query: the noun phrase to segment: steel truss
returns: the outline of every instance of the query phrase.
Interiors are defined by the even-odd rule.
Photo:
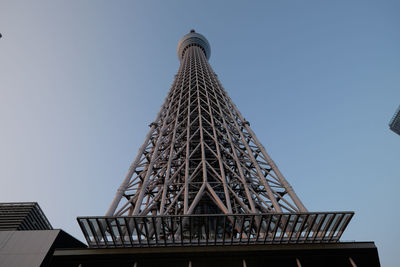
[[[170,221],[178,231],[164,236],[164,241],[174,243],[176,239],[183,243],[187,241],[185,230],[190,223],[198,223],[200,213],[216,220],[223,215],[224,221],[232,231],[230,235],[214,230],[214,238],[218,239],[221,235],[230,237],[232,241],[243,238],[250,241],[257,231],[265,241],[275,241],[274,237],[270,239],[271,231],[298,233],[293,235],[298,240],[309,240],[309,236],[303,238],[300,230],[313,231],[314,224],[307,219],[310,214],[250,128],[250,124],[241,114],[222,86],[208,62],[210,48],[207,40],[202,35],[192,32],[183,37],[178,46],[178,53],[181,63],[173,84],[154,122],[149,125],[150,129],[112,203],[104,218],[90,219],[80,218],[79,222],[89,245],[111,245],[106,233],[111,235],[113,242],[119,239],[122,245],[152,244],[157,241],[156,235],[160,229],[171,231],[164,227],[163,221],[174,220]],[[313,234],[312,240],[320,239],[336,242],[341,234],[340,230],[340,235],[331,234],[327,240],[322,233]],[[234,224],[236,219],[241,220],[242,227],[246,227],[245,233],[228,224]],[[214,227],[216,223],[205,219],[202,227]],[[153,235],[143,234],[145,228],[152,228]],[[292,240],[282,235],[279,240]],[[254,227],[248,226],[250,217]],[[197,239],[204,235],[197,232]],[[142,234],[146,240],[140,243]],[[274,230],[269,228],[269,224],[274,225]],[[346,225],[350,217],[346,215]],[[302,227],[298,226],[297,221],[302,223]],[[118,235],[115,229],[122,231]]]
[[[190,46],[186,52],[172,87],[166,99],[141,148],[117,194],[116,199],[107,215],[172,215],[206,213],[245,214],[249,213],[290,212],[307,211],[302,203],[258,140],[247,122],[240,113],[221,85],[208,62],[203,51],[197,46]],[[120,204],[118,209],[115,204]]]

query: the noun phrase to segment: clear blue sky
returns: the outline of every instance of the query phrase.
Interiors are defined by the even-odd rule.
[[[0,5],[0,86],[0,201],[38,201],[54,227],[63,229],[82,239],[75,217],[85,215],[103,215],[107,209],[161,104],[169,89],[179,65],[175,50],[178,40],[192,28],[206,36],[211,44],[212,53],[210,62],[222,83],[270,154],[310,211],[354,210],[356,214],[342,240],[376,241],[383,266],[397,266],[400,235],[399,221],[400,155],[400,137],[388,129],[388,122],[400,103],[400,1],[109,1],[31,1],[1,0]]]

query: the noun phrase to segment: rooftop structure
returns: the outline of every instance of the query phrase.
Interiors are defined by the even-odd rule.
[[[11,230],[49,230],[53,229],[50,223],[44,214],[37,202],[18,202],[16,203],[0,203],[0,231]]]
[[[39,266],[43,267],[50,266],[55,248],[84,248],[87,246],[60,229],[54,230],[39,206],[36,202],[18,202],[16,203],[0,203],[0,266],[14,267],[27,266]]]
[[[399,106],[392,118],[390,122],[389,121],[389,126],[391,130],[399,135],[400,135],[400,106]]]

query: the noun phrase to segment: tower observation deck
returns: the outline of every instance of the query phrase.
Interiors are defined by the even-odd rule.
[[[337,243],[354,212],[309,212],[251,129],[250,124],[242,115],[221,84],[208,61],[211,54],[210,44],[204,36],[192,30],[179,41],[177,51],[180,65],[172,86],[146,137],[104,217],[79,217],[78,221],[90,247],[146,247],[259,244],[304,243]]]

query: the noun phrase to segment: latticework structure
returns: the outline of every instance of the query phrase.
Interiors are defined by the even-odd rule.
[[[164,215],[232,213],[239,214],[277,212],[291,212],[306,211],[306,209],[291,187],[260,143],[247,122],[227,94],[208,62],[210,51],[208,43],[204,37],[197,33],[190,33],[181,40],[178,51],[181,64],[171,89],[138,154],[107,215]]]
[[[185,243],[193,244],[193,240],[199,244],[211,238],[217,243],[230,239],[231,244],[237,241],[253,242],[309,240],[337,241],[353,213],[309,213],[303,204],[250,128],[250,124],[241,114],[222,86],[208,62],[210,55],[210,45],[204,36],[192,31],[181,39],[178,45],[178,56],[181,63],[173,84],[154,122],[150,124],[150,130],[104,218],[80,218],[80,223],[90,244],[99,246],[108,244],[135,245],[149,245]]]

